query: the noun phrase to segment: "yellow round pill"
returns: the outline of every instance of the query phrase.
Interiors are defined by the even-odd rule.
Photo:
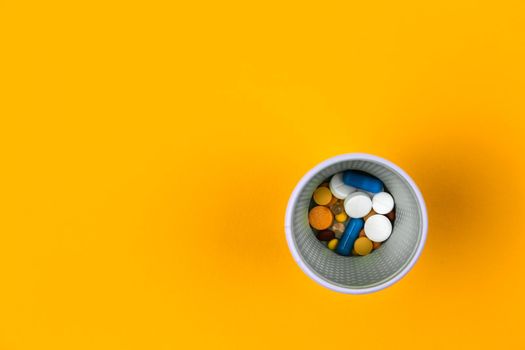
[[[337,221],[342,223],[346,221],[348,217],[346,213],[344,211],[342,212],[341,213],[336,215],[335,218]]]
[[[333,239],[332,240],[328,242],[328,248],[331,250],[335,250],[337,246],[338,242],[338,239],[335,238]]]
[[[368,254],[372,251],[373,247],[373,244],[371,240],[370,240],[366,237],[361,237],[356,240],[354,244],[354,248],[357,254],[363,256]]]
[[[319,205],[325,205],[329,204],[332,199],[332,194],[329,189],[330,188],[324,187],[319,187],[314,191],[313,198],[315,202]]]

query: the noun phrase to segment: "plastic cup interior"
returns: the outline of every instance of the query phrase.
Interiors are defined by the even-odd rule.
[[[304,176],[293,192],[288,204],[285,226],[288,243],[293,256],[302,269],[317,282],[326,287],[339,292],[355,294],[369,293],[380,290],[396,282],[410,270],[419,256],[425,242],[427,229],[427,215],[424,201],[419,190],[411,178],[396,165],[384,159],[366,154],[346,154],[329,159],[317,166]],[[390,238],[369,255],[360,257],[343,257],[330,250],[317,240],[308,222],[308,212],[313,192],[321,183],[334,174],[350,169],[364,171],[381,179],[395,200],[396,217]]]

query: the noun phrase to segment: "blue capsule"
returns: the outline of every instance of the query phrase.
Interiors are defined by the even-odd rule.
[[[343,234],[338,244],[336,249],[336,253],[345,256],[349,256],[352,250],[355,241],[358,237],[359,233],[362,229],[364,225],[364,220],[360,218],[352,218],[347,225]]]
[[[374,193],[378,193],[383,191],[383,182],[376,178],[370,175],[355,171],[350,170],[343,172],[343,180],[344,184],[350,186],[369,192]]]

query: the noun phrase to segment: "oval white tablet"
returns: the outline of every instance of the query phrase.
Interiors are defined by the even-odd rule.
[[[372,207],[372,202],[370,198],[366,193],[358,191],[359,192],[354,192],[348,195],[345,200],[344,203],[345,212],[352,218],[361,218],[367,215],[371,211]]]
[[[343,179],[343,173],[339,173],[334,175],[330,181],[329,186],[330,190],[335,197],[339,199],[344,199],[351,193],[356,191],[356,188],[344,184]]]
[[[386,214],[393,210],[394,206],[394,200],[392,196],[388,193],[386,192],[381,192],[376,194],[375,194],[372,199],[372,207],[375,212],[379,214]]]
[[[365,234],[371,241],[378,242],[382,242],[389,238],[392,232],[392,225],[389,219],[385,216],[377,214],[379,215],[374,215],[369,218],[365,222],[364,228]]]

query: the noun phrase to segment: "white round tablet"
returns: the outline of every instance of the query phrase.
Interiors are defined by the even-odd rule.
[[[329,186],[330,190],[335,197],[339,199],[344,199],[351,193],[356,191],[356,188],[344,184],[343,179],[343,173],[339,173],[334,175],[330,181]]]
[[[365,234],[371,241],[376,242],[382,242],[388,239],[392,232],[392,225],[389,219],[385,216],[377,214],[372,216],[365,221],[364,228]]]
[[[350,194],[346,198],[344,202],[344,207],[347,214],[352,218],[361,218],[367,215],[371,211],[372,207],[372,202],[370,198],[366,193],[358,191],[359,192],[354,192]]]
[[[372,199],[372,207],[375,212],[379,214],[386,214],[393,210],[394,206],[394,200],[392,196],[388,193],[386,192],[381,192],[376,194],[375,194]]]

